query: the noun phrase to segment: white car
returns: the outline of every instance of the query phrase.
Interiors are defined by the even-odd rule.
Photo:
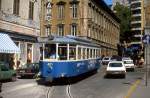
[[[133,72],[135,70],[135,66],[132,59],[124,59],[123,61],[126,68],[127,69],[131,69]]]
[[[109,75],[121,75],[124,79],[126,76],[126,69],[124,63],[121,61],[110,61],[108,64],[106,71],[106,75],[108,76]]]

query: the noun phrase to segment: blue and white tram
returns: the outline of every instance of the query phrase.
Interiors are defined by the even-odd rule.
[[[77,76],[84,73],[94,70],[98,70],[100,66],[100,50],[99,46],[95,44],[88,40],[83,39],[76,37],[68,36],[64,36],[66,37],[54,37],[54,38],[50,40],[47,38],[46,37],[43,41],[39,41],[42,43],[43,47],[42,49],[41,47],[42,59],[41,61],[40,59],[40,69],[41,75],[45,80],[46,81],[51,81],[56,78],[67,77],[72,77]],[[54,55],[52,57],[52,59],[50,54]],[[53,54],[52,53],[56,52]]]

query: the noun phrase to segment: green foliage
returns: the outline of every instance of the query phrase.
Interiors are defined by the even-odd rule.
[[[120,20],[121,20],[120,31],[120,41],[123,42],[121,41],[125,41],[129,42],[131,38],[128,37],[131,37],[132,33],[131,32],[130,26],[131,16],[130,8],[129,8],[126,6],[122,5],[118,3],[117,3],[115,7],[114,6],[115,13]]]

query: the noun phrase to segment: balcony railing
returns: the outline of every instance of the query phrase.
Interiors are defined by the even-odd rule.
[[[142,28],[140,27],[138,28],[134,28],[130,29],[134,31],[135,30],[142,30]]]
[[[131,0],[131,4],[133,4],[138,3],[143,1],[141,0],[135,0],[133,1]]]
[[[138,14],[132,14],[132,17],[142,16],[142,14],[140,13]]]
[[[143,8],[141,7],[137,7],[135,8],[131,8],[132,12],[134,10],[141,10]]]
[[[131,24],[138,24],[143,22],[140,20],[134,20],[136,21],[131,21]]]

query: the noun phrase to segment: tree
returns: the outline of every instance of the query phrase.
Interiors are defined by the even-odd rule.
[[[120,31],[120,41],[123,42],[123,41],[130,42],[131,40],[132,35],[130,27],[131,15],[131,13],[130,8],[129,8],[126,6],[119,4],[121,3],[116,3],[116,6],[114,8],[115,13],[120,20],[121,20]]]

